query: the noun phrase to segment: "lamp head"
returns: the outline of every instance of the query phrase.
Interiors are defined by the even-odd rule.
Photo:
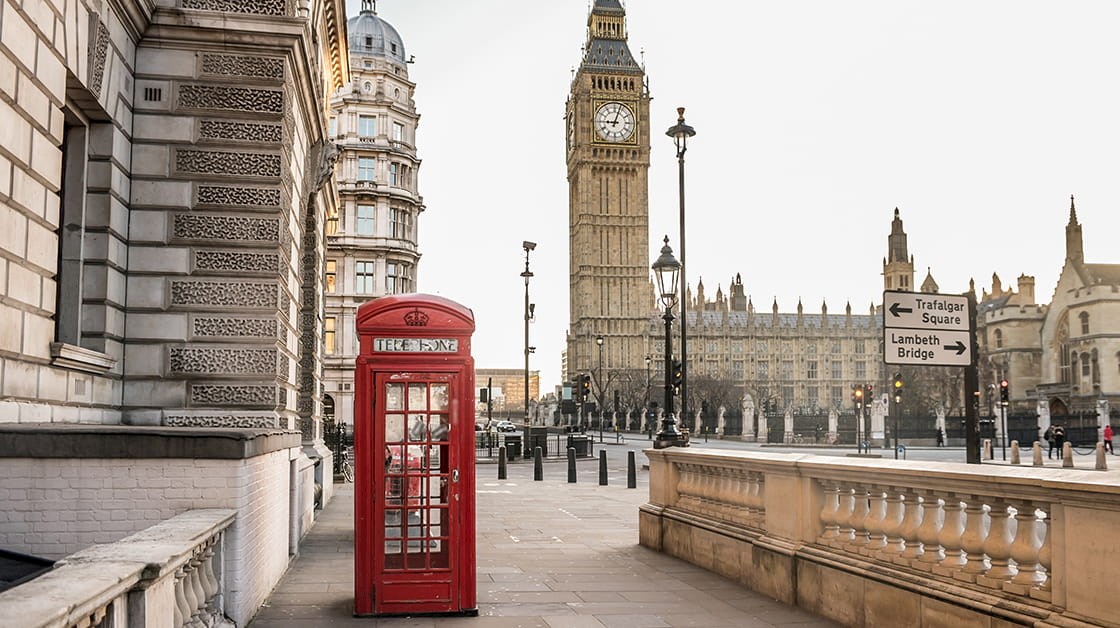
[[[664,244],[658,258],[651,267],[655,273],[661,300],[666,310],[671,309],[676,304],[679,273],[681,266],[674,256],[666,235],[664,239]]]

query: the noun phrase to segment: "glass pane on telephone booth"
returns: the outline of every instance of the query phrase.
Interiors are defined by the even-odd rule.
[[[450,568],[449,548],[449,471],[448,448],[450,444],[449,387],[446,382],[422,382],[410,381],[406,387],[399,383],[386,383],[386,476],[384,536],[384,566],[385,570],[426,571]]]

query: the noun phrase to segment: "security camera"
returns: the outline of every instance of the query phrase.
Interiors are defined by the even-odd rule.
[[[525,241],[523,241],[523,247],[526,251],[530,251],[535,250],[536,244],[535,242]]]

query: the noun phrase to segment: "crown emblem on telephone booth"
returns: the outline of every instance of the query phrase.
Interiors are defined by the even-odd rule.
[[[416,309],[404,315],[404,320],[407,326],[426,326],[429,320],[429,316],[419,309]]]

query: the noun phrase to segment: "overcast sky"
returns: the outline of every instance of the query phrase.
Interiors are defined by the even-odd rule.
[[[942,2],[799,0],[757,2],[634,0],[626,3],[631,51],[644,54],[651,92],[650,263],[665,233],[678,252],[677,162],[671,138],[664,136],[680,105],[697,133],[687,151],[687,271],[690,284],[702,277],[709,295],[739,272],[756,308],[794,312],[799,298],[808,312],[841,311],[849,301],[857,314],[882,301],[882,267],[894,207],[900,208],[920,284],[930,266],[942,292],[964,292],[971,277],[987,289],[995,271],[1008,286],[1022,273],[1036,277],[1038,301],[1049,302],[1062,264],[1070,194],[1076,195],[1087,261],[1120,264],[1120,85],[1115,68],[1120,61],[1120,4],[1112,0],[1068,2],[946,0]],[[420,220],[418,290],[450,297],[472,308],[478,321],[473,350],[479,368],[522,368],[523,240],[536,241],[529,294],[536,305],[531,369],[540,371],[545,392],[558,383],[568,321],[568,218],[563,113],[572,74],[586,36],[588,0],[380,0],[376,10],[402,35],[417,87],[419,183],[427,208]],[[359,0],[347,0],[350,17],[358,14]]]

